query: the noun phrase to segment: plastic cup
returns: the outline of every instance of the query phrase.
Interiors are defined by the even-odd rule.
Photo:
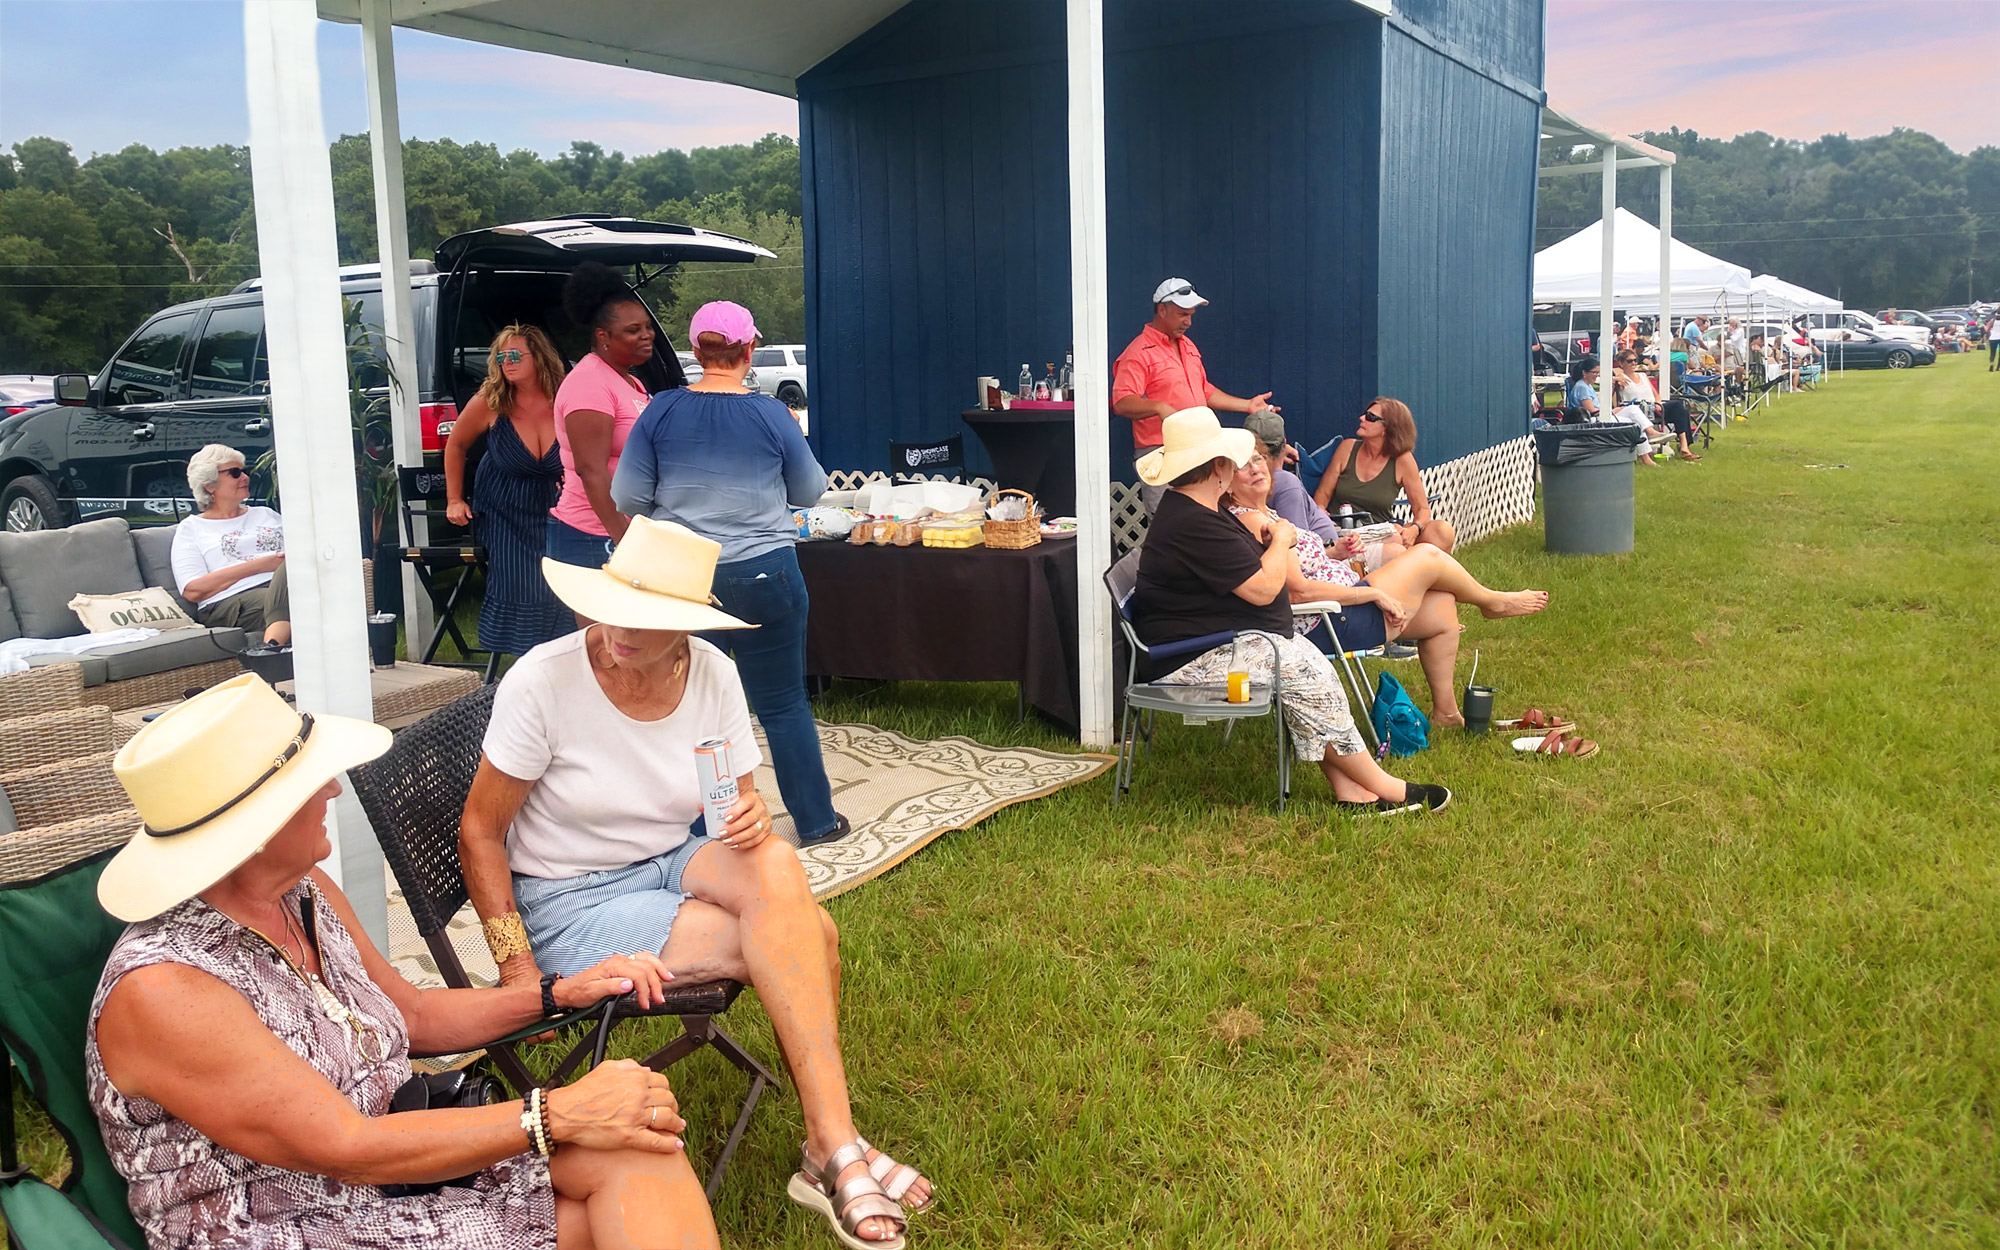
[[[1488,731],[1492,720],[1494,701],[1494,690],[1490,687],[1469,684],[1464,691],[1462,702],[1462,711],[1466,721],[1465,728],[1468,734],[1482,734]]]

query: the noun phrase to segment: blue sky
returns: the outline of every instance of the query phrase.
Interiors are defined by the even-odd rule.
[[[1549,0],[1549,89],[1552,102],[1591,124],[1628,131],[1677,125],[1724,137],[1755,128],[1803,140],[1831,131],[1875,135],[1898,125],[1928,130],[1961,151],[1999,142],[2000,0],[1959,4],[1904,0]],[[82,156],[140,142],[156,148],[246,142],[240,0],[0,0],[0,146],[43,133],[69,141]],[[405,133],[556,153],[579,137],[632,153],[752,140],[771,131],[796,134],[796,111],[791,101],[739,88],[685,81],[401,31],[397,37]],[[321,23],[320,47],[328,137],[367,128],[357,28]]]

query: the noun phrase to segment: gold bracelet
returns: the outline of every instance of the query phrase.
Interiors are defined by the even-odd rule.
[[[517,911],[510,911],[482,920],[482,931],[497,965],[516,955],[531,953],[531,946],[523,923]]]

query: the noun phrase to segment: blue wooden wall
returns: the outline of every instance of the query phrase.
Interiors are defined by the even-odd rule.
[[[1388,383],[1409,389],[1431,461],[1518,435],[1520,420],[1498,433],[1499,395],[1525,396],[1526,377],[1496,354],[1470,374],[1431,363],[1417,335],[1434,342],[1444,302],[1471,302],[1448,320],[1474,326],[1506,306],[1507,325],[1526,319],[1536,122],[1494,78],[1540,78],[1540,0],[1405,0],[1392,24],[1344,0],[1263,0],[1220,6],[1197,0],[1106,0],[1106,71],[1109,310],[1114,355],[1151,316],[1150,290],[1169,273],[1189,278],[1211,301],[1193,327],[1215,385],[1240,396],[1271,389],[1295,437],[1310,444],[1352,429],[1354,412]],[[916,0],[799,80],[805,178],[807,333],[813,365],[813,443],[829,468],[883,468],[888,441],[959,433],[975,375],[992,373],[1011,383],[1021,365],[1059,361],[1070,340],[1063,4],[1058,0],[1020,0],[1006,5]],[[1129,424],[1113,418],[1113,466],[1129,481]],[[967,439],[973,469],[986,467],[975,437]],[[1429,175],[1411,166],[1442,158],[1445,166]],[[1478,391],[1492,402],[1444,404]]]

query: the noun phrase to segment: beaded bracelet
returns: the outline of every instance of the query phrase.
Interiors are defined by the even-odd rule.
[[[554,1153],[547,1132],[546,1116],[544,1111],[545,1091],[538,1085],[530,1090],[525,1109],[520,1118],[521,1126],[528,1136],[530,1147],[545,1159]]]

